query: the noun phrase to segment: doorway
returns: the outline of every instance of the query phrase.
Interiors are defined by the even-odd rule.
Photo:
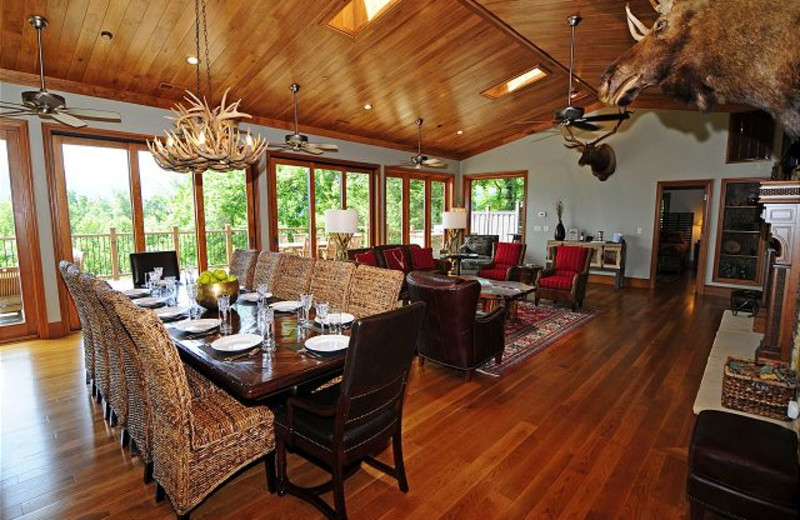
[[[703,180],[671,181],[661,181],[657,183],[657,189],[654,222],[653,244],[651,255],[650,288],[654,289],[665,285],[678,283],[693,284],[695,294],[700,295],[704,294],[708,246],[708,235],[710,206],[713,184],[713,180]]]

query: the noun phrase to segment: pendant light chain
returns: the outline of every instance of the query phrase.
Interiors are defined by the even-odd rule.
[[[211,101],[213,91],[212,90],[212,85],[210,65],[209,45],[208,36],[208,29],[206,9],[206,0],[201,0],[202,4],[202,11],[203,31],[205,51],[205,57],[207,88],[206,94]]]
[[[195,0],[195,55],[197,62],[195,66],[196,80],[196,94],[198,98],[202,97],[201,88],[201,78],[200,47],[200,0]]]
[[[205,97],[210,100],[212,96],[212,84],[210,66],[210,53],[209,48],[206,0],[195,0],[195,54],[198,61],[196,65],[196,95],[200,98]],[[202,73],[201,69],[205,64],[206,74],[206,87],[204,93],[202,86]],[[201,24],[202,26],[202,32],[204,52],[201,52]],[[203,54],[203,59],[200,58]]]

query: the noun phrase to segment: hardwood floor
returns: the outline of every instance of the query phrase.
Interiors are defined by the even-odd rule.
[[[404,496],[391,479],[371,469],[362,470],[346,484],[348,512],[351,519],[631,519],[663,520],[689,518],[684,490],[688,441],[693,423],[692,404],[725,301],[708,297],[695,299],[684,285],[676,284],[653,292],[628,289],[618,293],[605,286],[591,286],[587,305],[601,311],[600,315],[502,379],[478,375],[465,385],[461,375],[430,363],[413,369],[406,405],[403,442],[411,492]],[[83,374],[78,334],[56,341],[31,341],[0,347],[0,381],[2,385],[2,442],[0,455],[1,517],[5,519],[174,519],[169,503],[154,503],[154,484],[143,485],[141,462],[119,447],[119,431],[104,424],[100,406],[91,402]],[[255,466],[230,481],[191,514],[196,519],[226,518],[321,519],[316,510],[291,497],[268,495],[262,466]],[[320,482],[325,474],[290,455],[290,475],[300,483]]]

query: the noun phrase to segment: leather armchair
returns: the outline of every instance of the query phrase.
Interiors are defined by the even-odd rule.
[[[511,279],[512,268],[521,265],[524,260],[526,249],[526,244],[498,242],[495,247],[494,256],[490,263],[482,267],[479,271],[479,276],[485,278],[501,281],[506,281]]]
[[[535,284],[536,290],[535,304],[538,305],[540,299],[547,299],[557,301],[569,301],[574,311],[583,304],[588,278],[590,262],[589,249],[577,246],[557,246],[556,254],[551,267],[540,272]]]
[[[412,302],[421,301],[426,303],[425,317],[417,346],[421,364],[427,359],[452,368],[465,371],[465,381],[469,381],[474,370],[492,358],[498,363],[502,360],[502,356],[505,344],[504,325],[505,321],[505,310],[501,308],[487,314],[476,315],[476,311],[480,292],[480,283],[475,280],[467,280],[415,271],[408,275],[409,298]]]

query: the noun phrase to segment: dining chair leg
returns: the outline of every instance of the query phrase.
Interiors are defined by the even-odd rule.
[[[467,370],[465,371],[464,382],[466,383],[471,381],[472,375],[473,370]]]
[[[122,428],[121,430],[120,439],[120,444],[122,449],[126,448],[129,445],[130,441],[130,437],[128,432],[126,428]]]
[[[266,455],[264,460],[268,492],[275,495],[277,489],[276,480],[276,469],[275,450]]]
[[[275,450],[276,454],[277,486],[277,494],[280,496],[285,496],[287,491],[286,486],[287,477],[286,474],[286,449],[285,442],[282,437],[277,436]]]
[[[144,463],[144,468],[143,483],[147,484],[153,481],[153,461]]]
[[[165,497],[165,492],[163,488],[160,484],[156,483],[155,498],[155,502],[159,503],[163,501]]]
[[[405,493],[409,490],[405,469],[402,446],[402,437],[400,428],[399,427],[393,438],[393,450],[395,471],[400,490]]]
[[[337,517],[338,520],[347,520],[346,507],[345,503],[344,482],[343,468],[341,464],[334,464],[333,471],[333,484],[334,504]]]
[[[420,367],[424,366],[425,362],[425,358],[422,356],[418,356],[419,361],[419,365]]]
[[[503,355],[503,351],[501,351],[495,356],[494,360],[497,365],[501,364]]]
[[[95,392],[94,394],[95,402],[99,404],[102,402],[102,396],[98,388],[95,383]]]
[[[103,419],[106,421],[110,421],[110,411],[111,411],[109,402],[104,400],[103,405]]]
[[[85,384],[89,385],[91,381],[91,375],[89,371],[87,371],[89,370],[85,371]]]
[[[130,454],[133,458],[133,456],[138,456],[139,454],[139,448],[134,439],[130,437],[129,447],[130,445]]]
[[[109,425],[113,427],[117,425],[118,423],[118,418],[116,412],[108,404],[109,408]]]

